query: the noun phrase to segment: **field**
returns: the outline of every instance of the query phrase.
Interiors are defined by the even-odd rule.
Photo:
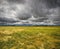
[[[60,26],[29,26],[31,27],[27,26],[0,26],[0,49],[60,49]]]

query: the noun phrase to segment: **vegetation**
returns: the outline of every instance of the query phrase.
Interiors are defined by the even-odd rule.
[[[37,27],[33,26],[29,26],[31,27],[27,26],[26,27],[24,26],[20,27],[22,26],[0,26],[0,49],[60,49],[60,26],[37,26],[39,27],[35,26]]]

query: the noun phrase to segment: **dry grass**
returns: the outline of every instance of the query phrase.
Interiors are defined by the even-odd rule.
[[[48,27],[50,26],[46,27],[42,27],[44,26],[37,27],[31,26],[32,27],[26,26],[27,27],[23,26],[22,27],[18,26],[0,26],[0,49],[60,49],[60,26],[56,26]]]

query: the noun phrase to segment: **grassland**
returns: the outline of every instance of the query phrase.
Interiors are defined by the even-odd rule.
[[[0,49],[60,49],[60,26],[39,26],[37,27],[33,26],[29,26],[31,27],[27,26],[26,27],[24,26],[0,26]]]

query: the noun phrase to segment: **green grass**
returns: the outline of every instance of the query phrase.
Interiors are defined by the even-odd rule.
[[[33,26],[32,27],[26,26],[27,27],[23,26],[21,27],[19,26],[0,26],[0,49],[60,49],[60,26],[41,26],[37,27]]]

